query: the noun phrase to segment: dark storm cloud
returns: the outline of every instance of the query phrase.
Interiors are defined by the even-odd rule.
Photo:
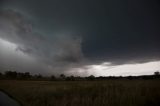
[[[160,50],[159,46],[160,44],[159,40],[160,30],[159,31],[160,25],[160,4],[158,0],[136,0],[132,1],[128,0],[44,0],[29,0],[6,0],[3,4],[2,8],[5,8],[18,11],[21,15],[13,15],[12,18],[7,17],[8,21],[12,21],[17,35],[12,36],[3,36],[7,39],[19,45],[18,50],[22,51],[44,61],[48,64],[57,64],[61,63],[66,64],[81,61],[81,57],[82,58],[88,59],[87,63],[93,64],[97,64],[103,62],[110,62],[114,64],[140,63],[158,60],[160,59]],[[27,20],[20,22],[15,22],[17,19],[21,21],[21,17],[22,14],[31,19],[31,23],[27,22]],[[33,25],[29,24],[32,23]]]
[[[144,62],[156,60],[159,60],[160,56],[159,55],[160,51],[159,46],[160,22],[159,20],[160,16],[159,5],[155,3],[157,2],[155,1],[150,2],[148,1],[138,1],[126,2],[119,1],[122,3],[118,3],[114,5],[111,6],[114,6],[107,11],[113,14],[108,15],[105,16],[106,20],[100,19],[99,18],[98,25],[94,25],[93,29],[96,29],[91,33],[87,33],[92,36],[87,36],[84,43],[83,44],[83,50],[87,57],[98,59],[104,61],[106,60],[111,62],[115,64],[124,64],[130,62],[134,63],[139,62]],[[108,23],[104,23],[107,22],[108,20]]]
[[[20,51],[34,58],[42,64],[43,62],[46,66],[46,67],[50,66],[53,69],[60,67],[59,70],[60,71],[66,70],[68,67],[69,66],[73,64],[73,66],[78,63],[83,59],[83,55],[81,51],[81,38],[79,37],[74,36],[70,35],[56,36],[51,40],[49,39],[45,36],[35,32],[34,31],[32,28],[32,25],[25,19],[23,15],[15,11],[11,10],[1,10],[0,13],[0,38],[13,43],[17,45],[17,47],[15,50],[16,52]],[[6,57],[6,59],[10,60],[11,59]],[[5,60],[3,59],[2,59],[1,63]],[[59,66],[63,65],[63,67],[61,67]],[[13,61],[15,60],[13,59],[12,59]]]

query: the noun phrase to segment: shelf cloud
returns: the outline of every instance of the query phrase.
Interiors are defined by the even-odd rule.
[[[71,0],[66,2],[65,0],[56,0],[52,1],[48,0],[45,1],[41,0],[34,0],[30,1],[22,0],[15,0],[14,2],[11,0],[1,0],[0,3],[0,61],[0,68],[5,70],[11,68],[16,69],[14,70],[29,71],[35,73],[41,73],[45,74],[54,73],[58,74],[61,73],[76,74],[85,75],[94,73],[94,71],[89,71],[97,69],[93,66],[100,66],[101,70],[119,66],[123,66],[127,64],[133,65],[140,64],[146,64],[159,61],[160,59],[159,37],[160,31],[160,11],[159,2],[156,0],[151,1],[147,0],[122,1],[116,0],[116,2],[111,0],[106,1],[98,0],[83,0],[77,1]],[[115,70],[110,70],[111,74]],[[154,67],[152,71],[156,70]],[[98,68],[96,73],[99,72]],[[159,67],[156,67],[157,70]]]

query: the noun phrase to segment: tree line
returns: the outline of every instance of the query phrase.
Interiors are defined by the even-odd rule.
[[[86,77],[76,76],[70,75],[72,76],[66,76],[65,74],[61,74],[58,76],[50,75],[52,76],[44,76],[40,74],[32,75],[28,72],[24,72],[23,74],[23,72],[9,71],[5,71],[4,73],[0,73],[0,79],[5,80],[11,80],[9,79],[14,80],[44,80],[59,81],[77,81],[90,80],[94,81],[92,80],[101,80],[116,79],[126,79],[130,80],[135,79],[160,79],[160,72],[158,71],[154,72],[154,74],[153,75],[149,75],[133,76],[124,76],[126,77],[118,76],[102,76],[96,77],[93,75],[88,76]]]

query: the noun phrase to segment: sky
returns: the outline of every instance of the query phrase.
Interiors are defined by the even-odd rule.
[[[159,0],[44,0],[0,0],[0,72],[4,72],[6,70],[15,70],[19,72],[29,72],[33,74],[39,73],[45,75],[49,75],[53,74],[57,75],[63,73],[67,75],[71,75],[86,76],[90,75],[101,76],[109,76],[144,75],[148,75],[160,70],[160,30],[160,4]]]

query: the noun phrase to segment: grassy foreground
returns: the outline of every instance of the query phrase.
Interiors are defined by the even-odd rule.
[[[25,106],[160,106],[160,80],[118,80],[96,81],[22,81],[0,80],[0,88],[12,96],[19,101]]]

